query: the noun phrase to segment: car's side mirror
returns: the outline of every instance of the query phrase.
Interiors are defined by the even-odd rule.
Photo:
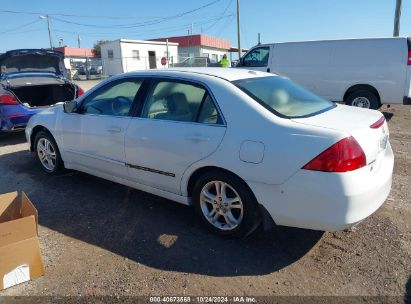
[[[63,104],[64,112],[67,113],[72,113],[76,111],[77,109],[77,104],[76,100],[69,100],[71,101],[67,101]]]

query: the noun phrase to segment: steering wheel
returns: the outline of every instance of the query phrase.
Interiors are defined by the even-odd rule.
[[[130,99],[124,96],[118,96],[114,98],[111,104],[113,113],[117,115],[123,115],[128,114],[128,110],[129,112],[131,102]]]

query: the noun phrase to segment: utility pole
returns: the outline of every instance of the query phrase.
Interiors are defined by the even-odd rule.
[[[53,49],[51,34],[50,27],[50,17],[47,15],[46,14],[48,28],[49,40],[51,49]]]
[[[81,46],[81,39],[79,34],[78,33],[77,40],[78,44],[78,48],[82,47]]]
[[[169,41],[170,40],[166,39],[166,53],[167,63],[167,67],[169,67],[169,56],[170,58],[169,53]]]
[[[48,28],[48,32],[49,38],[50,48],[53,49],[51,34],[50,27],[50,19],[49,15],[44,15],[46,16],[39,16],[41,20],[42,19],[46,19],[47,21]]]
[[[402,6],[402,0],[396,0],[396,5],[394,21],[394,28],[393,35],[394,37],[398,37],[399,36],[400,26],[401,8]]]
[[[186,57],[190,58],[191,41],[190,33],[190,29],[188,29],[187,31],[188,47],[187,54],[188,56]]]
[[[237,27],[238,45],[238,51],[239,61],[241,57],[241,45],[240,28],[240,0],[237,0]]]
[[[190,47],[189,51],[191,51],[192,40],[193,30],[193,23],[191,23],[190,30]]]

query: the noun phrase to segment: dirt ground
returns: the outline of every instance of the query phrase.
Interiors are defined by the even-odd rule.
[[[42,172],[36,160],[28,151],[23,133],[0,137],[0,193],[18,190],[25,191],[39,209],[39,235],[46,272],[45,277],[1,291],[0,295],[89,295],[200,296],[231,295],[239,296],[294,295],[394,296],[401,301],[411,289],[411,106],[384,106],[382,110],[389,121],[391,143],[396,156],[392,190],[386,202],[377,212],[350,231],[332,233],[280,227],[268,232],[261,232],[245,240],[224,240],[205,231],[196,218],[191,208],[142,192],[82,173],[71,172],[58,176],[50,176]]]

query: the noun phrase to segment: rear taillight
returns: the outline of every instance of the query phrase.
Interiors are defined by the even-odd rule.
[[[351,136],[343,139],[338,142],[323,152],[308,163],[302,169],[310,170],[328,172],[346,172],[355,170],[365,166],[366,164],[366,157],[361,147],[355,139]]]
[[[385,121],[385,117],[383,115],[381,118],[371,125],[370,124],[370,128],[375,129],[377,129],[383,125]]]
[[[80,87],[78,87],[77,93],[77,97],[79,97],[83,95],[84,94],[84,90]]]
[[[3,105],[17,105],[19,103],[15,96],[10,93],[0,94],[0,104]]]
[[[408,65],[411,65],[411,51],[408,51]]]

